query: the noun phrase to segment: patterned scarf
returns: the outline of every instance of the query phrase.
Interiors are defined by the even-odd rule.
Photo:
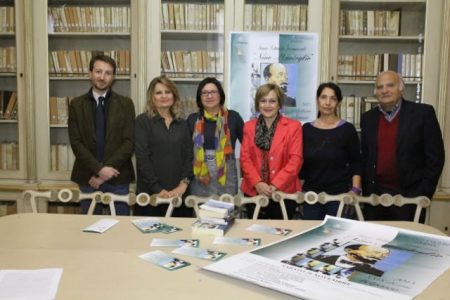
[[[262,150],[263,154],[263,159],[261,167],[261,175],[262,179],[265,183],[270,184],[269,162],[268,155],[276,128],[280,117],[279,113],[269,128],[267,128],[265,121],[262,115],[259,116],[256,124],[255,141],[256,146]]]
[[[217,116],[213,116],[206,111],[199,115],[194,127],[193,139],[194,147],[194,166],[193,168],[194,174],[199,181],[207,185],[211,180],[206,162],[205,161],[205,152],[203,147],[204,141],[204,136],[205,118],[209,121],[215,121],[216,125],[214,141],[215,145],[215,154],[217,169],[217,180],[223,187],[226,183],[226,160],[231,154],[233,149],[232,148],[229,129],[227,124],[228,118],[228,110],[222,106]]]

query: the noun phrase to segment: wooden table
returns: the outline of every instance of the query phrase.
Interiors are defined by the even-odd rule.
[[[103,234],[86,233],[81,230],[98,220],[110,216],[97,216],[54,214],[16,214],[0,218],[0,265],[2,269],[19,269],[64,268],[57,295],[57,299],[200,299],[294,299],[293,297],[248,283],[200,269],[211,262],[190,257],[175,255],[190,262],[191,266],[174,271],[168,271],[140,259],[138,255],[157,249],[170,253],[173,249],[148,246],[152,238],[164,238],[177,239],[194,237],[201,239],[199,247],[224,251],[231,255],[254,248],[250,246],[228,246],[212,244],[214,237],[204,235],[192,236],[190,228],[193,219],[183,218],[163,219],[166,223],[184,228],[182,231],[168,235],[160,234],[143,234],[130,222],[134,217],[114,217],[121,221]],[[233,237],[254,237],[262,239],[262,244],[267,244],[282,238],[272,235],[247,231],[244,229],[255,222],[271,226],[287,228],[300,232],[320,223],[319,221],[245,220],[238,219],[226,236]],[[421,294],[417,299],[450,299],[450,272],[449,270]],[[385,224],[418,231],[443,235],[439,231],[429,226],[407,222],[382,222]]]

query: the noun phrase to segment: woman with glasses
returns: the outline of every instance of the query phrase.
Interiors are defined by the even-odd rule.
[[[303,180],[303,191],[325,192],[332,195],[345,193],[350,191],[359,194],[361,190],[361,165],[360,144],[355,127],[339,117],[337,112],[342,99],[341,89],[335,83],[330,82],[320,84],[316,92],[318,113],[317,119],[303,125],[304,163],[299,177]],[[303,219],[321,220],[327,215],[336,215],[340,202],[329,202],[325,204],[303,204]],[[351,211],[345,211],[343,216],[350,217]]]
[[[283,105],[284,94],[278,85],[268,82],[257,89],[255,97],[255,110],[260,113],[259,117],[245,123],[243,140],[241,148],[240,163],[243,174],[243,181],[241,187],[242,192],[248,196],[263,195],[271,198],[273,192],[277,190],[288,193],[294,193],[302,190],[298,174],[303,163],[302,142],[302,128],[300,122],[286,117],[279,113]],[[259,218],[281,219],[282,215],[280,205],[271,200],[268,206],[261,210]],[[285,203],[289,220],[293,217],[296,207],[295,202],[289,201]]]
[[[200,82],[197,90],[196,101],[199,111],[190,115],[187,120],[193,141],[194,156],[193,171],[195,176],[191,184],[191,194],[199,196],[203,196],[220,195],[226,193],[233,195],[237,194],[238,186],[238,176],[234,152],[236,140],[242,141],[243,129],[243,120],[237,111],[229,110],[224,106],[225,98],[225,94],[221,84],[216,78],[207,77]]]
[[[189,183],[192,176],[192,142],[186,121],[181,116],[181,109],[178,91],[174,83],[164,76],[153,78],[147,90],[147,104],[146,111],[137,117],[135,123],[135,149],[137,173],[137,193],[156,194],[161,197],[166,198],[177,196],[189,196]],[[142,207],[135,205],[135,215],[150,215],[163,216],[168,206],[161,206],[154,207],[150,206]],[[184,206],[174,209],[173,216],[182,217],[192,217],[193,210]]]

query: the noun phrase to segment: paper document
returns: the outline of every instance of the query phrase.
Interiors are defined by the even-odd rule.
[[[0,270],[0,299],[2,300],[43,299],[41,300],[55,299],[59,283],[63,270],[63,269],[56,268],[54,269],[20,270]]]
[[[103,233],[104,232],[119,222],[118,220],[112,219],[102,219],[89,226],[82,230],[85,232]]]

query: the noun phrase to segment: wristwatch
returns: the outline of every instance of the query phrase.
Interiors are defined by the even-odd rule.
[[[190,183],[190,179],[187,177],[186,177],[182,179],[181,182],[186,183],[188,186]]]

